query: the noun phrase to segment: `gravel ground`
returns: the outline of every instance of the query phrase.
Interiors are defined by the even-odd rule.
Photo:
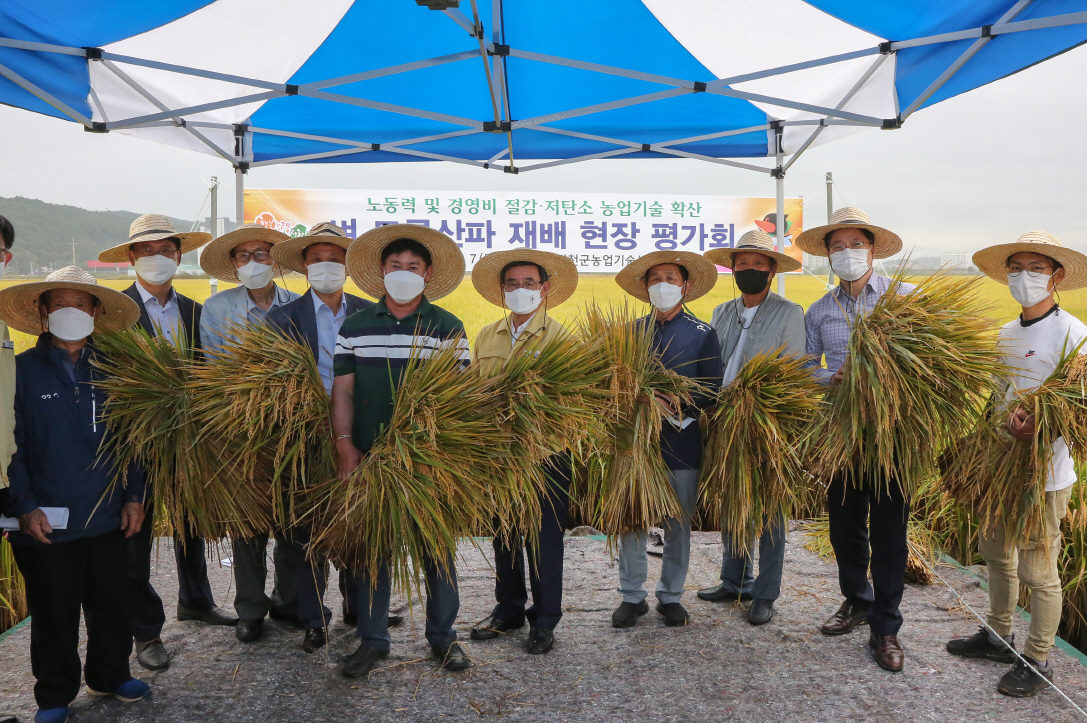
[[[772,623],[756,628],[745,623],[742,607],[698,602],[693,590],[716,582],[722,549],[715,533],[695,533],[685,603],[693,619],[688,629],[668,629],[652,610],[634,629],[612,630],[609,615],[618,602],[616,566],[600,541],[570,536],[566,541],[565,612],[553,652],[545,656],[529,656],[522,651],[527,628],[496,641],[465,644],[476,665],[468,674],[437,672],[422,633],[422,615],[417,604],[408,623],[393,631],[393,652],[367,680],[347,680],[337,673],[338,658],[356,647],[352,631],[339,621],[339,595],[331,584],[329,605],[336,612],[327,649],[311,657],[300,650],[302,632],[269,620],[263,640],[249,645],[236,641],[231,630],[168,620],[163,639],[174,661],[169,669],[153,674],[132,663],[134,674],[154,686],[153,698],[136,704],[91,700],[82,693],[73,704],[74,721],[376,721],[453,721],[500,717],[515,721],[964,721],[995,720],[1065,721],[1078,719],[1073,709],[1052,690],[1022,701],[998,695],[995,684],[1007,665],[954,659],[942,650],[947,638],[972,634],[976,626],[944,586],[908,587],[903,602],[904,625],[900,637],[906,651],[905,671],[895,675],[879,669],[868,654],[866,627],[844,637],[826,638],[816,628],[840,604],[835,567],[802,548],[794,532],[787,547],[784,588]],[[0,642],[0,707],[14,709],[25,721],[33,718],[28,626]],[[488,615],[493,603],[491,571],[486,557],[467,545],[459,569],[462,598],[458,628],[464,641],[472,623]],[[1087,669],[1060,651],[1053,651],[1057,682],[1070,697],[1087,707]],[[976,609],[985,610],[986,596],[975,580],[949,567],[940,570]],[[165,545],[153,575],[156,586],[166,601],[177,595],[173,562]],[[232,597],[230,569],[214,566],[211,579],[219,601],[229,604]],[[650,584],[659,570],[659,558],[650,558]],[[1017,622],[1017,639],[1025,639],[1026,623]]]

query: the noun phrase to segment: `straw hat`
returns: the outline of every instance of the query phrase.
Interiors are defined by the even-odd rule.
[[[249,223],[214,240],[205,247],[200,256],[200,265],[207,274],[222,281],[239,283],[237,272],[230,254],[238,245],[251,241],[263,241],[273,245],[290,239],[288,235],[268,228],[258,223]]]
[[[870,223],[868,214],[858,208],[844,207],[833,212],[829,224],[807,230],[800,234],[793,243],[798,246],[806,253],[817,256],[828,257],[829,253],[823,239],[828,233],[841,228],[866,228],[875,235],[874,257],[880,259],[892,256],[900,251],[903,245],[899,236],[888,230]]]
[[[743,234],[734,248],[712,249],[704,253],[705,257],[717,265],[732,269],[734,254],[746,252],[757,252],[777,261],[777,272],[788,272],[795,271],[801,268],[801,262],[786,254],[777,252],[775,239],[762,230],[756,229]]]
[[[307,273],[304,261],[304,253],[306,248],[317,243],[327,243],[339,246],[346,251],[354,240],[347,236],[341,227],[331,222],[322,222],[310,228],[307,235],[288,239],[275,244],[271,252],[272,257],[281,267],[303,274]]]
[[[550,252],[531,249],[512,249],[488,254],[478,261],[472,271],[472,281],[476,290],[484,299],[497,306],[505,308],[504,297],[500,275],[504,267],[514,262],[539,265],[546,271],[550,285],[546,303],[547,309],[553,309],[569,299],[577,287],[578,275],[576,264],[568,257]]]
[[[154,241],[176,237],[180,242],[180,250],[182,254],[196,250],[211,240],[211,234],[200,232],[177,232],[169,218],[159,214],[145,214],[140,216],[131,223],[128,241],[105,250],[99,254],[98,260],[107,263],[121,263],[128,262],[129,245],[139,242]]]
[[[684,302],[690,302],[708,293],[717,282],[717,270],[713,263],[703,256],[692,252],[663,250],[650,253],[635,260],[619,271],[615,278],[616,283],[629,294],[645,302],[649,302],[648,290],[644,280],[645,276],[652,267],[662,264],[678,264],[688,271],[689,292],[684,298]]]
[[[428,300],[433,301],[448,295],[457,288],[462,281],[465,273],[465,262],[461,250],[451,238],[436,230],[419,225],[409,224],[390,224],[375,228],[362,235],[350,246],[347,256],[347,270],[352,279],[361,290],[374,298],[380,299],[386,294],[381,271],[381,254],[388,244],[401,238],[412,239],[424,245],[430,252],[432,259],[431,279],[424,288],[424,293]]]
[[[69,266],[49,274],[44,281],[20,284],[0,290],[0,318],[12,328],[27,334],[37,335],[43,332],[38,300],[42,293],[54,289],[74,289],[87,292],[98,298],[102,310],[96,320],[95,330],[121,331],[136,324],[140,317],[139,307],[134,301],[122,293],[99,285],[93,276],[75,266]]]
[[[975,253],[972,258],[974,264],[987,276],[1003,284],[1007,284],[1007,275],[1006,264],[1009,257],[1017,253],[1026,252],[1044,255],[1057,261],[1065,268],[1065,278],[1059,285],[1062,290],[1070,290],[1087,286],[1087,255],[1066,247],[1055,237],[1045,231],[1033,231],[1022,235],[1014,242],[987,247]]]

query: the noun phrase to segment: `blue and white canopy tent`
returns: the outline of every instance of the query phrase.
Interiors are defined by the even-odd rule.
[[[783,216],[784,174],[807,148],[867,129],[897,129],[917,110],[1017,72],[1087,41],[1087,0],[485,0],[419,0],[113,0],[88,5],[80,0],[6,0],[0,6],[0,103],[82,123],[88,132],[118,132],[220,156],[235,167],[238,217],[242,218],[243,174],[250,168],[282,163],[448,161],[513,174],[592,159],[689,158],[764,173],[777,178],[778,214]]]

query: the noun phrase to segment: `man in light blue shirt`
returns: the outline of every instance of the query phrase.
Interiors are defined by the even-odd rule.
[[[352,242],[338,225],[325,222],[312,227],[306,236],[293,239],[274,245],[271,256],[281,267],[307,275],[310,288],[297,300],[271,310],[267,321],[293,339],[308,345],[315,358],[326,392],[331,393],[333,364],[337,335],[346,317],[374,303],[344,292],[346,251]],[[299,566],[297,617],[306,631],[302,648],[310,654],[326,644],[326,629],[331,619],[331,611],[323,605],[327,573],[326,560],[320,559]],[[349,571],[343,568],[340,572],[339,585],[343,600],[343,617],[345,624],[352,626],[357,623],[357,586]],[[309,542],[309,530],[295,528],[290,532],[293,543],[303,545]]]
[[[218,354],[228,353],[227,343],[236,340],[234,329],[241,325],[263,321],[269,312],[296,299],[299,295],[275,284],[273,277],[277,269],[270,254],[273,246],[288,239],[286,235],[256,224],[248,224],[213,241],[204,248],[200,258],[201,267],[212,277],[241,285],[212,295],[204,304],[200,327],[206,356],[214,359]],[[233,540],[233,568],[236,586],[235,605],[239,620],[235,630],[237,639],[243,642],[254,642],[262,636],[265,615],[297,625],[297,572],[304,564],[304,549],[277,531],[273,560],[275,569],[274,588],[271,598],[264,592],[267,573],[266,553],[268,532],[250,538]]]
[[[908,553],[907,529],[910,501],[904,498],[898,484],[886,484],[849,470],[827,481],[827,502],[830,537],[839,569],[839,583],[845,602],[820,628],[825,635],[842,635],[867,622],[870,629],[869,645],[879,666],[894,673],[903,670],[904,654],[896,636],[903,622],[899,608],[904,589],[904,577]],[[901,249],[902,241],[896,234],[870,223],[867,214],[856,208],[843,208],[833,213],[830,224],[803,232],[795,242],[806,253],[830,258],[831,266],[842,282],[810,307],[805,318],[807,363],[824,385],[835,387],[843,377],[851,331],[858,316],[869,313],[884,294],[891,290],[904,294],[915,287],[907,283],[895,287],[892,279],[874,274],[873,259],[890,257]]]

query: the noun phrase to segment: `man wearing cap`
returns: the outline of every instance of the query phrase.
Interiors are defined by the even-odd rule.
[[[210,233],[177,233],[168,217],[158,214],[145,214],[132,221],[127,242],[105,250],[98,257],[100,261],[110,263],[132,263],[138,280],[122,292],[135,302],[140,312],[140,326],[151,336],[163,336],[173,343],[196,349],[200,347],[199,329],[201,305],[173,290],[172,281],[183,254],[197,249],[211,239]],[[163,603],[150,581],[154,526],[152,508],[140,532],[128,539],[129,579],[133,616],[132,626],[138,663],[146,669],[159,670],[169,666],[169,657],[161,640],[162,629],[166,619]],[[184,539],[174,532],[174,552],[178,582],[177,616],[179,620],[199,620],[215,625],[234,625],[238,619],[223,612],[216,606],[208,578],[204,539],[187,534]]]
[[[200,320],[200,332],[205,353],[212,360],[220,354],[229,353],[228,342],[236,341],[235,327],[264,321],[269,312],[299,298],[298,294],[277,285],[273,280],[276,269],[271,253],[272,247],[290,237],[258,224],[245,224],[240,228],[209,243],[201,253],[200,264],[209,276],[227,282],[240,283],[237,287],[219,292],[206,300]],[[277,531],[273,560],[275,571],[274,586],[271,598],[264,592],[267,575],[266,553],[268,532],[243,540],[233,539],[233,568],[236,586],[235,607],[239,620],[235,629],[237,639],[243,642],[254,642],[262,636],[264,617],[270,613],[273,618],[299,625],[297,609],[297,580],[304,561],[304,550]]]
[[[899,608],[904,589],[904,577],[908,553],[907,536],[909,501],[903,497],[899,485],[865,479],[857,473],[847,472],[829,481],[827,499],[830,539],[838,563],[840,588],[845,600],[840,607],[820,628],[825,635],[842,635],[867,622],[870,629],[869,643],[878,665],[894,673],[902,670],[905,655],[896,637],[903,621]],[[828,225],[806,230],[795,242],[806,253],[830,258],[831,267],[841,283],[813,304],[805,317],[807,362],[822,383],[832,388],[842,380],[851,330],[858,316],[871,312],[878,300],[892,288],[892,279],[874,273],[873,260],[890,257],[900,250],[903,242],[896,234],[870,223],[867,213],[847,206],[834,212]],[[916,287],[902,282],[896,288],[896,293],[906,293]]]
[[[654,347],[664,366],[684,376],[698,380],[704,386],[693,396],[691,408],[676,409],[671,400],[659,395],[654,401],[662,406],[666,416],[661,428],[660,441],[669,481],[683,510],[683,518],[664,521],[664,546],[660,579],[656,589],[657,609],[668,626],[686,626],[689,621],[688,613],[680,603],[689,564],[691,520],[695,511],[702,456],[702,442],[698,419],[702,411],[713,404],[724,372],[720,344],[712,327],[696,318],[683,305],[708,293],[717,281],[716,267],[701,255],[680,251],[654,251],[629,264],[616,275],[616,283],[629,294],[653,305],[654,311],[637,323],[652,325]],[[624,600],[612,614],[612,626],[618,628],[632,627],[648,609],[645,582],[647,578],[646,531],[625,533],[620,536],[619,555],[620,591]]]
[[[367,232],[353,243],[347,254],[347,269],[355,283],[366,293],[381,301],[346,318],[337,338],[331,406],[332,425],[340,480],[348,480],[391,417],[397,387],[415,349],[421,354],[453,345],[460,350],[465,366],[471,359],[461,320],[430,302],[451,293],[464,278],[464,255],[449,236],[419,225],[385,225]],[[460,607],[454,560],[440,562],[426,558],[420,561],[427,581],[426,636],[434,655],[446,670],[463,671],[472,665],[457,640],[454,624]],[[348,677],[364,677],[389,651],[388,617],[392,585],[385,569],[376,580],[357,570],[359,647],[348,659],[341,672]]]
[[[498,374],[510,359],[531,353],[568,334],[562,325],[548,315],[548,311],[566,301],[577,287],[577,267],[567,256],[530,249],[515,249],[485,255],[475,266],[472,273],[473,286],[487,301],[509,311],[509,315],[483,328],[474,342],[473,361],[483,374]],[[540,500],[542,518],[536,544],[528,548],[528,563],[533,605],[526,610],[528,596],[525,584],[524,550],[519,541],[512,545],[497,535],[492,541],[495,558],[495,595],[497,603],[490,616],[473,626],[470,636],[473,640],[487,640],[523,626],[526,618],[531,626],[525,649],[531,654],[547,654],[554,645],[554,630],[562,616],[563,539],[568,508],[571,466],[568,452],[559,451],[544,462],[543,470],[548,482],[548,491]]]
[[[777,351],[786,356],[803,357],[806,345],[803,307],[770,291],[775,273],[797,271],[802,264],[790,256],[776,251],[774,239],[760,229],[744,233],[733,249],[714,249],[705,253],[706,259],[730,269],[741,296],[714,308],[711,323],[717,334],[726,361],[723,385],[729,385],[746,363],[756,356]],[[723,534],[724,550],[719,584],[715,587],[698,590],[699,599],[714,602],[752,599],[746,620],[753,625],[769,623],[773,616],[773,603],[779,596],[785,548],[786,527],[783,515],[770,519],[764,517],[762,533],[759,540],[759,576],[753,579],[751,555],[743,551],[731,549],[731,537]]]
[[[1063,599],[1058,563],[1062,551],[1060,521],[1065,517],[1077,476],[1067,443],[1061,437],[1053,442],[1045,489],[1045,512],[1042,530],[1031,530],[1021,539],[1009,541],[1003,520],[998,516],[983,522],[979,535],[979,551],[987,564],[990,602],[987,624],[995,633],[982,626],[973,637],[948,641],[945,648],[953,655],[1015,664],[1000,679],[997,690],[1012,697],[1032,697],[1054,677],[1049,658],[1061,618]],[[1036,429],[1034,414],[1015,404],[1016,397],[1042,383],[1055,371],[1062,358],[1072,353],[1087,354],[1087,348],[1079,346],[1087,339],[1087,326],[1056,303],[1057,291],[1087,287],[1087,255],[1064,247],[1058,239],[1041,230],[1022,235],[1016,242],[990,246],[973,255],[974,264],[990,278],[1008,285],[1011,295],[1021,307],[1021,315],[1001,328],[999,339],[1008,373],[1000,406],[1007,416],[1005,430],[1022,444],[1032,444]],[[1022,583],[1030,590],[1030,628],[1021,661],[1014,654],[1013,621]]]
[[[96,352],[92,334],[97,330],[121,330],[136,324],[139,314],[136,304],[119,292],[98,286],[93,276],[71,265],[47,276],[45,280],[0,290],[0,319],[23,333],[38,335],[36,346],[16,356],[15,436],[16,450],[7,469],[10,491],[4,513],[19,519],[19,531],[9,535],[16,563],[25,580],[27,604],[32,618],[31,656],[39,723],[61,723],[69,717],[68,705],[78,696],[81,681],[79,653],[81,610],[88,634],[85,676],[88,694],[133,702],[150,694],[150,687],[130,675],[129,659],[132,649],[130,600],[128,592],[126,539],[136,534],[144,522],[144,471],[135,463],[124,472],[125,487],[115,485],[115,462],[104,439],[110,434],[100,412],[107,399],[94,385],[101,375],[91,362]]]
[[[267,321],[291,338],[308,345],[315,358],[326,392],[331,393],[333,378],[333,363],[338,332],[345,318],[374,303],[345,292],[346,270],[346,252],[352,241],[335,223],[323,222],[312,227],[306,236],[285,240],[272,247],[272,259],[282,267],[305,275],[310,287],[300,298],[270,311]],[[331,619],[331,611],[323,605],[328,564],[322,559],[298,566],[297,590],[298,606],[297,617],[306,631],[302,648],[309,654],[324,646],[327,641],[325,630]],[[340,571],[339,585],[343,600],[343,616],[346,624],[357,623],[356,584],[347,569]],[[304,547],[309,541],[309,530],[296,528],[291,531],[292,542]]]

